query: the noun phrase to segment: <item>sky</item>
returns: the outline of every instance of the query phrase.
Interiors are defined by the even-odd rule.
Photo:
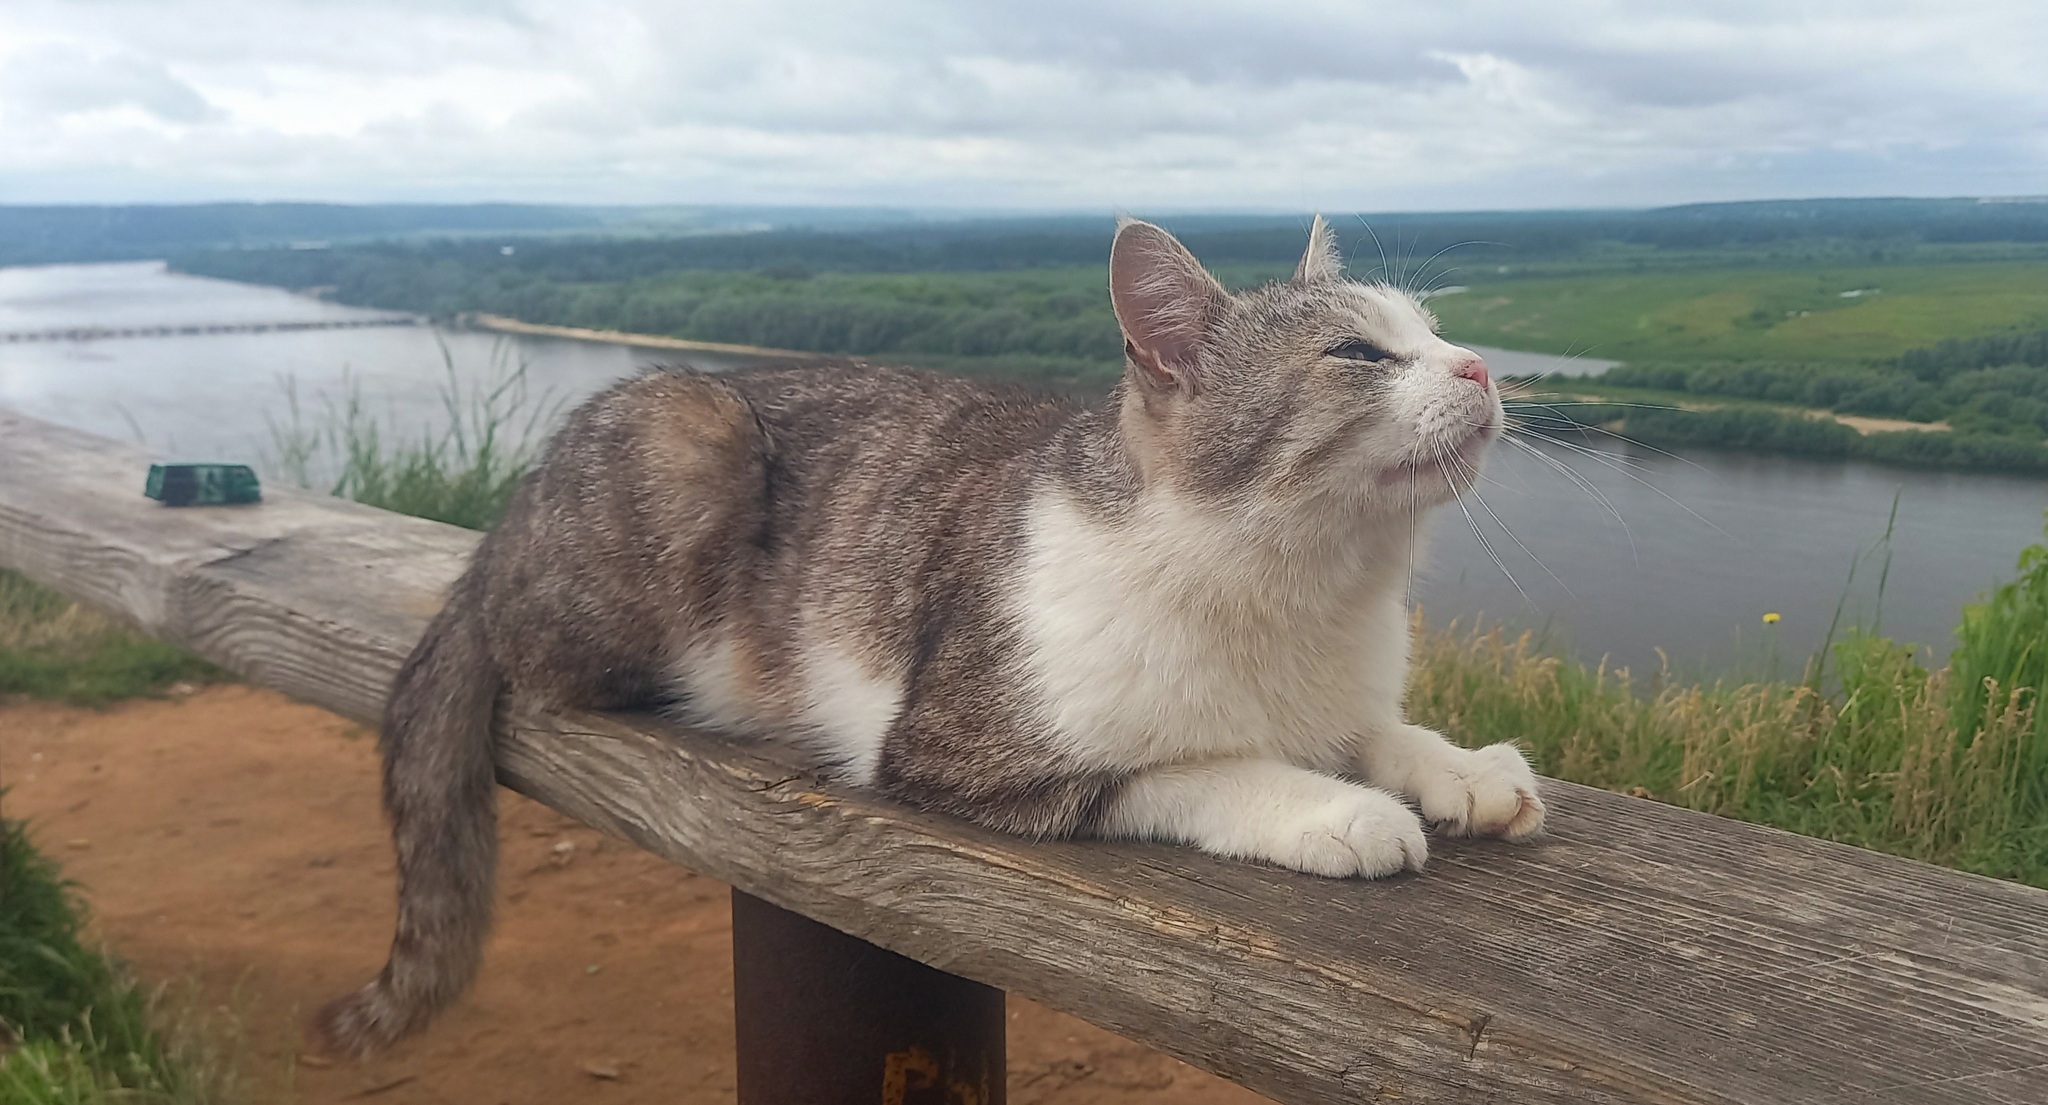
[[[1238,0],[976,2],[956,0],[6,0],[0,7],[0,203],[256,200],[821,204],[1064,210],[1439,210],[1627,206],[1777,197],[2048,194],[2048,21],[2034,0],[1683,3]]]

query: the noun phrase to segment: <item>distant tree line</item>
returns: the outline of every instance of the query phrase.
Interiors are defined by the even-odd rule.
[[[1616,248],[1657,251],[1754,251],[1775,246],[1833,255],[1914,244],[2048,243],[2048,203],[1981,203],[1969,200],[1826,200],[1818,201],[1699,205],[1641,211],[1501,212],[1338,216],[1332,219],[1358,273],[1399,280],[1413,276],[1447,250],[1460,262],[1518,263],[1604,257]],[[859,272],[982,271],[1100,265],[1115,227],[1107,216],[895,222],[884,226],[650,237],[581,235],[520,241],[509,255],[498,238],[469,237],[358,246],[350,251],[391,264],[446,262],[558,282],[616,281],[683,270],[764,270],[778,267]],[[1271,266],[1292,263],[1303,247],[1304,216],[1185,216],[1161,219],[1209,264]],[[553,218],[557,227],[581,209],[507,209],[498,217]],[[322,258],[301,256],[294,263],[310,271],[321,267]]]
[[[2038,441],[2048,436],[2048,331],[1947,341],[1874,364],[1787,364],[1770,362],[1624,365],[1609,371],[1601,381],[1616,385],[1786,403],[1858,415],[1949,423],[1960,435],[2013,437]]]
[[[464,204],[221,203],[182,205],[0,205],[0,265],[158,258],[206,250],[259,248],[320,241],[470,239],[449,255],[489,264],[507,242],[533,248],[533,257],[502,262],[515,266],[564,266],[555,279],[611,279],[685,268],[753,269],[788,263],[819,269],[890,271],[999,269],[1100,263],[1113,227],[1108,215],[963,218],[900,209]],[[1750,250],[1778,254],[1848,248],[1862,257],[1920,244],[2048,243],[2048,204],[1947,199],[1858,199],[1709,204],[1642,210],[1331,215],[1346,245],[1369,271],[1385,252],[1389,273],[1406,273],[1443,249],[1474,260],[1523,263],[1602,254],[1616,248],[1661,252]],[[1163,219],[1214,263],[1269,265],[1291,260],[1299,250],[1304,216],[1208,215]],[[582,277],[573,276],[574,257],[589,263]]]
[[[1839,459],[1857,459],[1919,467],[1992,469],[2048,475],[2048,450],[2040,439],[1949,431],[1891,431],[1866,434],[1830,419],[1755,407],[1723,407],[1700,410],[1675,410],[1624,403],[1557,404],[1554,415],[1543,418],[1538,433],[1568,435],[1576,433],[1567,423],[1604,429],[1628,440],[1659,447],[1707,446],[1753,452],[1786,453]]]
[[[157,259],[201,249],[265,248],[323,241],[396,238],[426,232],[444,235],[487,232],[517,235],[569,231],[595,232],[605,226],[604,209],[498,204],[452,205],[350,205],[299,203],[221,203],[215,204],[100,206],[68,205],[0,206],[0,265]]]
[[[819,272],[787,264],[756,271],[669,271],[611,282],[557,279],[563,270],[469,265],[431,251],[372,249],[290,254],[272,251],[205,254],[179,263],[189,271],[255,282],[319,288],[341,302],[451,316],[467,312],[494,313],[534,322],[812,351],[918,360],[943,359],[950,368],[991,371],[1080,387],[1106,387],[1121,364],[1121,338],[1108,304],[1103,272],[1097,267],[1004,272],[908,273]]]
[[[294,288],[315,288],[341,302],[446,316],[483,311],[535,322],[886,358],[953,371],[1007,375],[1084,391],[1102,391],[1120,372],[1121,341],[1104,290],[1108,219],[1039,219],[597,240],[456,239],[374,243],[322,250],[215,250],[178,256],[173,265],[187,272]],[[1753,409],[1606,412],[1645,440],[1879,459],[1912,464],[2041,470],[2041,440],[2048,435],[2048,332],[1945,342],[1882,362],[1635,364],[1613,369],[1603,383],[1949,424],[1953,431],[1863,435],[1835,422]],[[1858,233],[1965,239],[1997,229],[2009,242],[2048,237],[2048,204],[1981,204],[1970,201],[1819,201],[1618,212],[1386,217],[1373,220],[1391,271],[1414,270],[1436,243],[1490,239],[1527,252],[1722,245],[1776,241],[1841,242]],[[1178,233],[1231,284],[1284,275],[1301,249],[1301,219],[1217,217],[1171,220]],[[1379,265],[1377,251],[1353,262],[1353,272]]]

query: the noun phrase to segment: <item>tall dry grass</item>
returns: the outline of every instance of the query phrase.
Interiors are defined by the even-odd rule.
[[[1429,628],[1418,621],[1416,658],[1409,691],[1410,716],[1471,744],[1512,738],[1526,744],[1545,773],[1572,781],[1981,873],[2048,886],[2048,815],[2036,769],[2045,744],[2035,704],[2039,686],[2008,686],[1995,677],[1959,685],[1953,667],[1929,671],[1915,660],[1912,647],[1857,633],[1832,647],[1839,687],[1824,691],[1813,681],[1684,683],[1574,662],[1539,648],[1533,635],[1493,629]],[[1975,709],[1957,707],[1974,696]]]

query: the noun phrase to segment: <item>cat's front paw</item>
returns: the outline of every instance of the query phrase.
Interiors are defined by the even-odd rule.
[[[1414,797],[1428,820],[1453,836],[1493,836],[1513,841],[1528,838],[1542,829],[1546,810],[1539,795],[1536,777],[1524,755],[1514,745],[1501,743],[1474,750],[1459,749],[1440,766],[1422,774],[1414,783]]]
[[[1297,871],[1329,877],[1381,877],[1407,870],[1421,871],[1427,859],[1427,841],[1421,820],[1411,808],[1384,791],[1349,786],[1345,794],[1322,799],[1309,806],[1274,813],[1262,834],[1266,837],[1259,858]]]

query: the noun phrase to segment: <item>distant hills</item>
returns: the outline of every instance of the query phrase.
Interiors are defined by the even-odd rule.
[[[708,267],[758,267],[799,251],[816,266],[819,237],[844,238],[848,268],[980,268],[996,255],[995,268],[1099,261],[1112,226],[1111,216],[817,207],[222,203],[190,205],[74,206],[0,206],[0,265],[147,259],[211,250],[310,249],[375,242],[465,242],[478,250],[525,239],[638,242],[704,239],[682,248]],[[1390,255],[1411,256],[1458,244],[1523,260],[1574,255],[1607,243],[1651,251],[1753,247],[1796,240],[1878,244],[2048,242],[2048,198],[1788,200],[1688,205],[1653,209],[1376,214],[1333,219],[1358,244],[1377,237]],[[1220,263],[1277,263],[1297,247],[1304,219],[1301,215],[1185,214],[1160,219],[1206,247],[1204,257]],[[730,239],[743,234],[756,240],[738,246]]]
[[[0,265],[151,259],[200,250],[225,249],[306,248],[371,241],[500,237],[663,237],[801,227],[821,229],[889,226],[918,220],[912,213],[876,208],[818,208],[651,206],[624,207],[503,204],[418,204],[218,203],[185,205],[0,205]]]

